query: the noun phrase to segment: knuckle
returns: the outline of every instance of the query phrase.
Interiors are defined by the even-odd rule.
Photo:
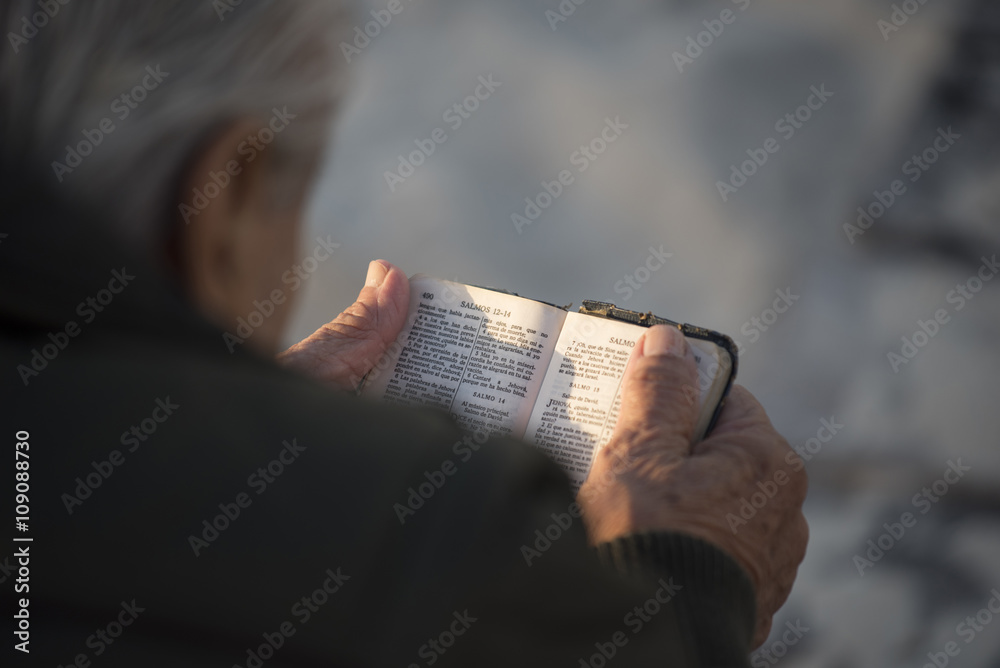
[[[809,485],[807,474],[803,463],[801,468],[791,474],[790,486],[793,494],[793,498],[797,506],[801,507],[804,503],[807,497]]]
[[[793,587],[794,581],[794,569],[790,577],[783,578],[780,582],[774,602],[774,609],[777,610],[787,601]]]
[[[772,622],[772,614],[758,610],[758,620],[757,625],[758,629],[755,635],[755,644],[758,646],[762,645],[766,640],[770,633]]]
[[[762,464],[759,458],[752,452],[732,442],[723,442],[712,445],[712,451],[720,454],[724,457],[725,465],[725,473],[735,482],[742,484],[752,484],[758,480],[762,480],[766,472],[766,468]]]
[[[613,463],[631,470],[642,464],[663,464],[666,456],[672,462],[681,460],[681,456],[675,452],[684,448],[674,443],[676,436],[673,430],[663,425],[655,423],[648,423],[629,430],[619,438],[615,438],[604,448],[599,456],[607,463]]]
[[[648,358],[643,358],[634,362],[634,367],[632,371],[632,381],[645,384],[656,383],[662,380],[663,374],[662,370],[655,360]]]
[[[696,367],[693,360],[686,358],[681,358],[662,356],[646,357],[634,362],[634,367],[631,374],[633,382],[637,382],[642,384],[659,388],[671,388],[679,386],[685,383],[691,385],[690,379],[695,376]]]
[[[801,563],[805,557],[808,545],[810,535],[810,531],[808,523],[804,515],[800,511],[797,515],[795,522],[795,533],[796,539],[794,543],[796,550],[795,554],[796,558],[796,563]]]

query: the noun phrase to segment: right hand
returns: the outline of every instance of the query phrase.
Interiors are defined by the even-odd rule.
[[[809,529],[801,510],[808,486],[803,463],[772,425],[762,407],[746,389],[734,385],[716,427],[704,441],[691,445],[699,397],[696,367],[690,347],[678,329],[661,325],[646,331],[637,343],[623,381],[621,411],[614,436],[598,454],[579,496],[591,541],[597,543],[644,531],[674,531],[687,533],[714,544],[735,559],[748,574],[756,592],[757,618],[754,648],[766,641],[774,614],[786,600],[806,550]],[[726,516],[738,514],[741,500],[761,491],[758,482],[776,484],[777,492],[745,523],[731,528]]]

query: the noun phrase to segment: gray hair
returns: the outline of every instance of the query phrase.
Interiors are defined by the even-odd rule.
[[[343,70],[337,65],[336,39],[346,24],[341,2],[327,0],[13,0],[0,15],[0,100],[0,145],[6,156],[34,178],[46,178],[76,206],[100,209],[129,241],[145,247],[155,241],[191,195],[180,192],[180,177],[198,149],[215,134],[238,120],[259,121],[262,134],[276,111],[294,117],[266,149],[280,176],[277,186],[286,192],[301,185],[325,144],[329,122],[342,88]]]

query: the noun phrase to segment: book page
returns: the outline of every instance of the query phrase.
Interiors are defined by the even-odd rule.
[[[450,413],[463,429],[522,438],[567,312],[561,309],[511,295],[428,277],[414,276],[411,280],[410,312],[407,323],[386,359],[377,364],[366,380],[362,395],[391,403],[437,407]]]
[[[619,392],[622,378],[630,356],[645,327],[583,314],[569,313],[555,347],[555,353],[542,385],[537,403],[527,425],[525,439],[541,448],[565,468],[576,489],[586,480],[595,452],[609,441],[617,422],[620,406]],[[689,338],[699,369],[701,401],[705,406],[719,373],[719,354],[714,344]]]

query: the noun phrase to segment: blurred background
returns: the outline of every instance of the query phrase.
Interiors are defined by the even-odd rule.
[[[308,283],[287,341],[298,340],[353,302],[370,259],[386,258],[405,270],[509,290],[562,305],[596,298],[729,333],[742,348],[738,380],[760,397],[780,431],[809,457],[811,544],[797,584],[754,666],[925,666],[1000,666],[1000,604],[1000,345],[1000,280],[988,281],[1000,243],[1000,11],[994,1],[730,0],[583,0],[401,0],[401,11],[344,52],[353,81],[313,202],[305,244],[326,233],[342,246]],[[399,166],[438,127],[447,138],[410,173]],[[361,32],[389,2],[356,2],[355,24]],[[565,169],[574,180],[552,201],[538,195]],[[673,255],[656,271],[645,263],[654,250]],[[613,142],[598,141],[609,118],[620,129]]]

